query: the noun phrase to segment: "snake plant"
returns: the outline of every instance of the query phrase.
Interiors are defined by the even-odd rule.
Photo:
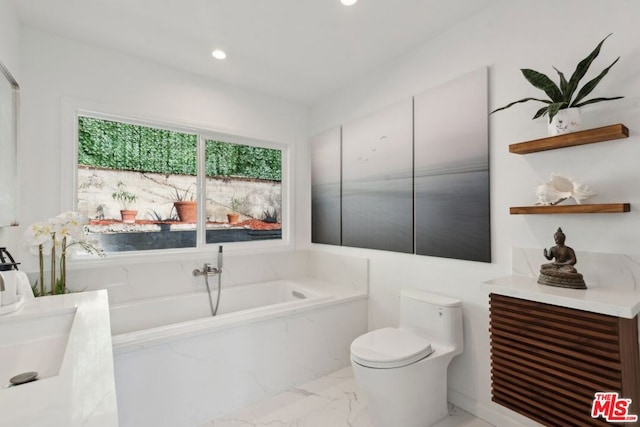
[[[585,84],[577,91],[579,83],[587,72],[591,64],[598,55],[604,42],[612,34],[608,34],[596,47],[590,54],[579,63],[568,82],[562,72],[553,67],[559,76],[559,86],[546,75],[531,69],[520,69],[525,79],[535,87],[545,92],[549,99],[530,98],[524,98],[492,111],[491,114],[508,108],[516,104],[531,101],[537,101],[548,105],[539,109],[533,117],[535,119],[548,114],[550,123],[559,110],[568,108],[579,107],[599,102],[620,99],[624,96],[619,96],[607,98],[601,97],[584,100],[607,74],[612,67],[619,61],[619,57],[596,77]]]

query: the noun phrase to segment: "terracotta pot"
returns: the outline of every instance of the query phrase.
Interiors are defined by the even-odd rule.
[[[197,201],[178,201],[174,202],[174,206],[181,222],[194,223],[197,221]]]
[[[135,221],[138,211],[136,210],[121,210],[120,212],[121,214],[122,222],[127,223],[135,223]]]
[[[232,213],[234,214],[227,214],[229,224],[235,224],[237,223],[239,218],[239,214],[238,214]]]

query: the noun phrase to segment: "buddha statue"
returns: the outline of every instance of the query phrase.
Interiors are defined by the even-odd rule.
[[[586,289],[586,287],[582,274],[578,273],[575,267],[577,260],[575,253],[573,249],[565,245],[566,236],[560,227],[554,235],[556,246],[551,247],[548,251],[545,247],[543,254],[547,260],[555,260],[552,262],[541,265],[538,283],[546,285],[577,289]]]

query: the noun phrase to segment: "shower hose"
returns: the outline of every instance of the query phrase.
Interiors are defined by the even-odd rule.
[[[209,304],[211,309],[212,316],[216,316],[218,309],[220,300],[221,288],[221,271],[219,271],[217,275],[218,281],[217,292],[216,303],[214,308],[211,296],[211,292],[209,283],[208,279],[209,275],[205,273],[205,281],[207,289],[208,295]]]
[[[223,261],[223,247],[221,244],[218,249],[217,266],[217,270],[216,274],[218,279],[217,294],[215,308],[214,308],[211,296],[211,292],[209,283],[208,279],[209,275],[206,271],[204,275],[208,294],[209,305],[210,305],[212,316],[216,316],[218,309],[220,301],[221,289],[222,271]]]

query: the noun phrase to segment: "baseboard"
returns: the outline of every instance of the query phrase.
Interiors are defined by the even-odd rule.
[[[532,427],[541,426],[541,424],[520,415],[505,408],[505,411],[511,412],[511,414],[504,414],[463,394],[449,388],[447,396],[449,402],[482,420],[497,427]]]

